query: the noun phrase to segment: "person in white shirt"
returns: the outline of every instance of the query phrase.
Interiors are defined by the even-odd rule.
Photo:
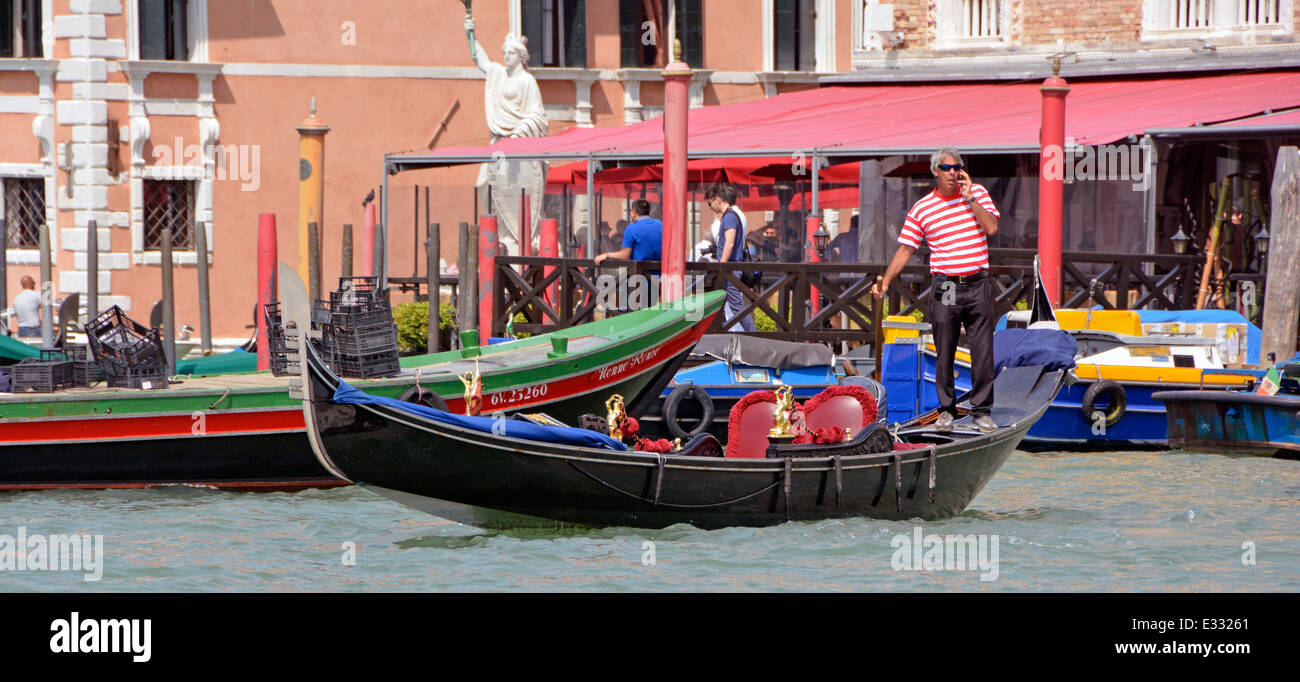
[[[35,290],[35,282],[31,276],[23,276],[20,281],[23,290],[14,298],[13,306],[17,320],[19,337],[37,337],[41,335],[40,305],[41,301],[40,296]]]

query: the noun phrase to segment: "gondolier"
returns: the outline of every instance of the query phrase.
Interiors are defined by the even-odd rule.
[[[999,212],[984,186],[972,183],[956,148],[946,146],[931,155],[931,171],[936,179],[936,188],[916,203],[909,212],[899,237],[900,246],[880,283],[872,288],[873,295],[880,299],[923,240],[931,246],[930,269],[933,280],[930,316],[937,356],[936,389],[941,412],[936,427],[944,431],[951,430],[956,413],[953,366],[957,342],[962,325],[966,328],[971,358],[973,388],[969,396],[975,426],[986,433],[997,428],[989,414],[994,402],[993,316],[991,286],[987,274],[989,268],[987,237],[997,233]]]

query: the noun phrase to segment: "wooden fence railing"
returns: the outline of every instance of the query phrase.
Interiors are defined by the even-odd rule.
[[[592,260],[527,257],[498,257],[494,289],[493,335],[503,334],[509,321],[522,313],[523,320],[512,325],[515,332],[543,333],[591,321],[599,309],[639,308],[657,301],[658,285],[650,276],[660,265],[652,262],[607,261],[598,269]],[[773,324],[753,335],[784,340],[867,343],[873,338],[870,286],[887,266],[881,263],[748,263],[745,268],[764,272],[762,284],[752,290],[742,287],[746,302],[740,313],[719,315],[711,331],[724,331],[743,317],[761,311]],[[1082,307],[1098,304],[1106,308],[1189,308],[1193,305],[1199,256],[1121,254],[1066,252],[1063,256],[1063,307]],[[990,249],[995,314],[999,315],[1027,304],[1033,288],[1032,266],[1035,249]],[[890,289],[887,310],[906,315],[917,311],[926,314],[931,288],[927,265],[909,265]],[[693,262],[686,265],[687,291],[721,289],[723,280],[739,283],[732,265]]]

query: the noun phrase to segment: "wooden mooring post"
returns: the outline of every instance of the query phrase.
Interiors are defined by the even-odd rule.
[[[1260,362],[1269,363],[1270,354],[1278,361],[1284,361],[1294,356],[1296,349],[1297,330],[1300,325],[1300,147],[1284,146],[1279,149],[1271,192],[1272,208],[1270,217],[1271,229],[1268,252]]]

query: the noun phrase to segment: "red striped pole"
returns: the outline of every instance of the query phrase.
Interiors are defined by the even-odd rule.
[[[487,345],[492,331],[493,315],[495,263],[498,252],[498,222],[496,217],[488,215],[480,218],[479,227],[478,292],[480,339],[480,345]]]
[[[259,305],[256,316],[257,328],[257,366],[259,370],[270,370],[268,331],[263,307],[278,300],[276,274],[278,258],[276,215],[269,213],[262,213],[259,218],[258,249],[258,281],[257,292]],[[282,323],[288,322],[282,318]]]
[[[543,219],[540,224],[539,256],[543,258],[557,258],[559,253],[558,246],[558,219]],[[547,300],[553,303],[556,299],[555,292],[555,284],[547,288]],[[549,277],[554,270],[555,266],[544,266],[544,276]]]
[[[1040,132],[1040,173],[1038,247],[1043,284],[1052,304],[1059,305],[1061,298],[1063,199],[1064,189],[1064,163],[1069,162],[1065,150],[1065,101],[1070,89],[1065,80],[1059,77],[1060,58],[1053,62],[1053,75],[1045,80],[1039,89],[1042,94],[1042,120]]]
[[[689,87],[692,69],[681,60],[679,47],[674,45],[674,62],[667,65],[662,72],[664,80],[664,161],[663,210],[661,304],[682,299],[684,286],[687,221],[687,172]]]

